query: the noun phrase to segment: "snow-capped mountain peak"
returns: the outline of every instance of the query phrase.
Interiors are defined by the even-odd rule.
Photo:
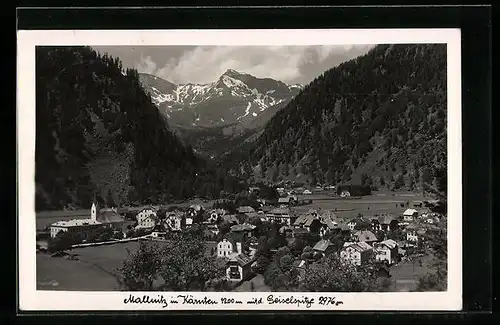
[[[142,84],[162,113],[168,116],[173,123],[185,125],[214,126],[236,123],[257,117],[268,108],[275,105],[288,102],[302,89],[301,85],[289,85],[269,78],[261,79],[229,68],[216,81],[206,84],[195,84],[189,83],[176,85],[156,76],[145,74],[140,75]]]

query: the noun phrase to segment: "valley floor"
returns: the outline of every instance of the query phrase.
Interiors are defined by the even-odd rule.
[[[37,275],[37,290],[110,291],[119,290],[116,274],[116,269],[120,267],[128,254],[128,250],[132,251],[138,247],[138,242],[129,242],[102,246],[78,248],[72,249],[70,253],[76,255],[79,259],[73,260],[62,257],[52,257],[48,254],[38,253],[36,257]],[[338,215],[345,217],[353,217],[361,213],[365,215],[380,213],[402,213],[402,204],[406,206],[406,202],[410,202],[427,199],[417,194],[405,193],[378,193],[358,199],[335,199],[324,193],[310,195],[301,195],[298,199],[312,199],[312,204],[293,208],[299,211],[306,211],[312,208],[331,209],[336,210]],[[417,278],[427,272],[425,260],[422,265],[414,264],[407,262],[402,262],[391,267],[391,291],[409,291],[415,288]],[[269,291],[260,274],[249,280],[244,282],[235,289],[235,291],[250,291],[252,281],[255,291]],[[62,217],[41,214],[37,218],[37,229]],[[215,242],[207,242],[208,251],[215,246]],[[83,213],[74,213],[70,218],[76,218]]]

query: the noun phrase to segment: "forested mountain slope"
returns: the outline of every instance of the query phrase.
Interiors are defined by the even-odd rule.
[[[130,69],[124,70],[120,61],[107,55],[101,55],[88,47],[37,47],[36,52],[36,206],[37,210],[79,207],[88,207],[94,197],[106,204],[155,203],[170,199],[179,199],[197,195],[217,195],[222,189],[231,190],[237,185],[236,181],[209,167],[205,161],[196,156],[190,147],[186,147],[169,129],[166,120],[143,89],[137,71]]]
[[[300,179],[315,183],[370,183],[375,186],[393,189],[417,189],[422,184],[432,182],[438,168],[446,170],[446,44],[423,45],[379,45],[365,55],[344,63],[327,71],[309,84],[283,109],[278,111],[255,142],[238,148],[225,158],[224,165],[235,173],[254,178],[264,178],[274,181],[282,179]]]

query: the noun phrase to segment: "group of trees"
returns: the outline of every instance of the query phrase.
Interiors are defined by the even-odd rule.
[[[133,252],[129,252],[129,256],[124,260],[122,266],[117,270],[119,283],[124,291],[158,290],[169,291],[206,291],[225,284],[225,260],[207,254],[203,241],[188,233],[180,235],[174,240],[170,240],[157,244],[150,242],[140,242],[138,249]]]
[[[68,232],[60,231],[54,238],[50,238],[48,242],[48,253],[54,253],[69,250],[74,245],[82,243],[85,238],[81,233],[77,232]]]
[[[432,181],[438,176],[433,174],[433,166],[446,160],[446,46],[439,44],[414,45],[379,45],[365,55],[341,64],[318,77],[309,84],[284,108],[278,111],[255,142],[246,144],[227,157],[226,165],[235,172],[253,171],[253,166],[259,166],[261,177],[275,181],[293,176],[303,175],[311,183],[327,183],[331,184],[359,182],[364,185],[381,187],[393,190],[421,188],[427,177]],[[360,179],[358,170],[365,174]]]
[[[368,263],[362,267],[351,265],[342,261],[335,252],[330,253],[325,256],[312,250],[311,246],[305,246],[300,254],[286,246],[283,246],[273,255],[263,273],[266,284],[274,291],[339,292],[355,292],[378,291],[387,291],[389,284],[378,277],[378,269],[380,266],[375,263]],[[293,263],[304,260],[306,264],[299,267]]]
[[[239,191],[243,185],[239,180],[229,176],[225,170],[216,168],[196,155],[190,147],[183,144],[169,129],[166,121],[141,85],[137,71],[133,69],[124,69],[119,59],[95,51],[88,47],[36,47],[36,179],[36,209],[57,209],[69,207],[88,207],[95,197],[101,204],[113,205],[159,203],[176,199],[183,199],[197,195],[205,197],[218,196],[222,190],[232,192]]]
[[[448,258],[447,249],[447,230],[446,223],[435,229],[429,230],[426,234],[426,240],[429,244],[427,248],[427,253],[431,255],[432,259],[428,264],[430,271],[419,279],[416,291],[447,291],[447,262]]]

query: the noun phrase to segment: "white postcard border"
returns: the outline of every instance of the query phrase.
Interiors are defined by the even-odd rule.
[[[340,30],[60,30],[18,31],[17,80],[18,192],[18,257],[19,308],[23,311],[63,310],[67,311],[92,310],[287,310],[399,310],[405,311],[428,310],[462,310],[462,161],[461,138],[461,53],[459,29],[344,29]],[[192,292],[186,293],[198,299],[206,297],[218,301],[217,305],[170,304],[171,298],[184,294],[177,292],[89,292],[67,291],[36,291],[36,262],[35,239],[36,229],[34,204],[35,190],[34,178],[35,126],[35,45],[130,45],[135,46],[160,45],[267,45],[280,46],[362,44],[406,44],[410,43],[446,43],[448,50],[447,68],[448,112],[447,116],[448,176],[448,292],[350,293],[210,293]],[[344,301],[339,306],[313,304],[309,307],[286,304],[265,304],[270,294],[284,298],[293,297],[301,299],[305,296],[318,301],[320,296],[336,297],[336,301]],[[137,296],[147,295],[153,298],[163,295],[169,305],[165,308],[160,304],[124,304],[130,294]],[[240,299],[244,304],[220,304],[221,297]],[[263,299],[264,303],[259,305],[244,303],[254,297]]]

